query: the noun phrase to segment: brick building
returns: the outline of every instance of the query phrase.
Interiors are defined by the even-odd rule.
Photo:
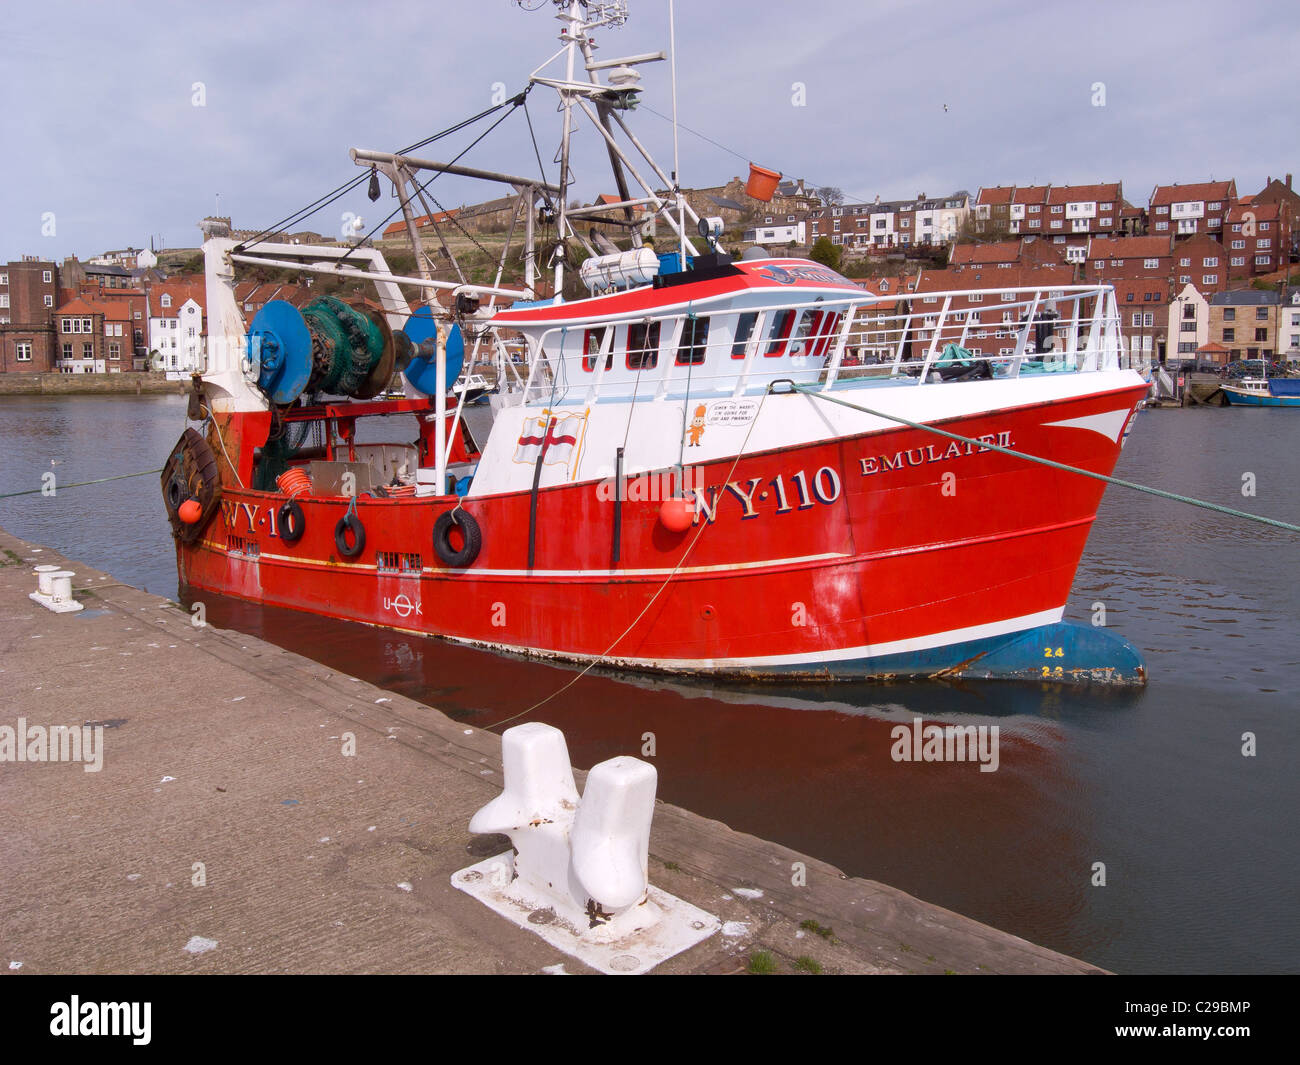
[[[1223,231],[1225,214],[1238,200],[1235,180],[1226,181],[1156,186],[1151,195],[1148,211],[1148,235],[1172,235],[1175,239],[1207,233],[1219,238]]]
[[[1122,335],[1134,362],[1147,364],[1160,360],[1160,342],[1166,335],[1170,297],[1167,276],[1158,275],[1149,277],[1129,279],[1119,278],[1107,280],[1114,288]]]
[[[1228,210],[1223,241],[1229,253],[1229,277],[1234,280],[1244,280],[1255,276],[1272,273],[1285,267],[1289,259],[1289,249],[1291,245],[1291,206],[1288,200],[1260,203],[1249,197]]]
[[[1207,233],[1176,242],[1173,247],[1174,270],[1173,275],[1176,289],[1191,283],[1202,293],[1217,292],[1227,288],[1229,257],[1226,249],[1216,238]]]
[[[52,372],[56,367],[56,353],[53,317],[59,291],[59,271],[55,263],[25,256],[22,260],[0,265],[0,372]]]
[[[1166,236],[1094,238],[1089,241],[1082,276],[1089,282],[1114,283],[1124,280],[1157,279],[1166,282],[1166,300],[1169,296],[1168,288],[1174,273],[1173,238]]]
[[[1287,215],[1290,222],[1289,244],[1280,248],[1283,254],[1289,256],[1300,254],[1300,196],[1292,188],[1292,174],[1287,174],[1284,181],[1269,177],[1264,188],[1251,198],[1254,204],[1284,203],[1288,206]]]
[[[1022,240],[1009,240],[972,244],[958,244],[952,248],[949,259],[949,268],[956,273],[980,270],[984,268],[1009,269],[1016,267],[1053,266],[1065,266],[1065,249],[1051,241],[1029,237]]]
[[[958,271],[949,269],[923,271],[908,306],[912,315],[912,332],[909,338],[910,359],[924,358],[932,341],[943,306],[943,298],[936,293],[952,290],[990,290],[952,298],[941,339],[946,342],[956,330],[965,329],[963,347],[974,353],[989,356],[1008,356],[1014,353],[1020,326],[1017,312],[1000,306],[1026,297],[1015,295],[1012,290],[1030,287],[1044,288],[1048,299],[1063,296],[1063,288],[1073,283],[1073,269],[1067,266],[1019,266]]]
[[[1124,207],[1121,182],[1074,186],[1017,186],[981,188],[976,201],[975,216],[975,232],[981,234],[1006,234],[1016,237],[1047,237],[1058,243],[1081,247],[1092,236],[1114,236],[1124,232],[1121,214]]]

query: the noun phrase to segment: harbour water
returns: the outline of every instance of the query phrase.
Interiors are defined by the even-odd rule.
[[[1095,524],[1066,616],[1087,620],[1104,607],[1106,624],[1135,642],[1148,658],[1151,684],[1141,692],[1000,684],[724,688],[590,673],[565,689],[577,671],[204,595],[209,622],[256,635],[428,703],[478,727],[490,727],[557,695],[527,717],[563,727],[576,765],[653,746],[662,798],[1056,949],[1120,972],[1292,972],[1300,968],[1300,928],[1295,905],[1300,856],[1296,835],[1300,621],[1293,581],[1300,566],[1300,536],[1112,487]],[[1294,475],[1300,419],[1289,411],[1199,409],[1143,412],[1116,475],[1300,524],[1300,488]],[[161,466],[184,424],[184,400],[176,397],[7,397],[0,400],[0,494],[39,486],[46,471],[63,484]],[[0,526],[157,593],[182,598],[156,475],[0,500]],[[997,772],[980,773],[978,765],[894,762],[892,730],[917,718],[942,724],[998,725],[1001,745]]]

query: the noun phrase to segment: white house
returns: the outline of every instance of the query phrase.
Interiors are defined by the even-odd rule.
[[[191,286],[159,286],[150,293],[149,339],[148,347],[156,367],[165,371],[168,380],[184,380],[192,373],[202,371],[205,328],[203,308]]]

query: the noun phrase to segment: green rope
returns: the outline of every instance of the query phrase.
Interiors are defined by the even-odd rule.
[[[84,482],[79,482],[60,485],[56,482],[54,486],[55,490],[73,487],[78,487],[102,483],[110,481],[154,474],[162,472],[162,468],[151,470],[102,478]],[[0,494],[0,499],[30,494],[45,493],[45,487]]]
[[[1076,467],[964,436],[898,416],[857,405],[791,381],[777,381],[768,386],[770,392],[778,384],[788,385],[792,389],[807,395],[914,428],[927,431],[960,442],[974,445],[1071,473],[1224,514],[1245,519],[1300,534],[1300,526],[1182,495],[1161,490]]]

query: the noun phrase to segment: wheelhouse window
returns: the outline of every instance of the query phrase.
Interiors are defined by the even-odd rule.
[[[730,356],[734,359],[743,359],[744,357],[757,320],[757,312],[743,312],[738,317],[736,330]]]
[[[660,339],[661,322],[656,321],[649,323],[634,323],[628,326],[627,367],[632,370],[651,369],[657,365],[658,350]]]
[[[583,352],[582,366],[584,370],[590,372],[595,370],[605,334],[605,327],[589,328],[584,331]],[[606,356],[605,370],[609,370],[612,366],[613,355],[612,350]]]
[[[793,308],[778,312],[775,316],[768,337],[768,343],[765,353],[765,357],[778,357],[785,354],[788,339],[792,331],[797,313]]]
[[[698,365],[704,362],[710,318],[690,316],[684,322],[681,340],[675,360],[677,365]]]

